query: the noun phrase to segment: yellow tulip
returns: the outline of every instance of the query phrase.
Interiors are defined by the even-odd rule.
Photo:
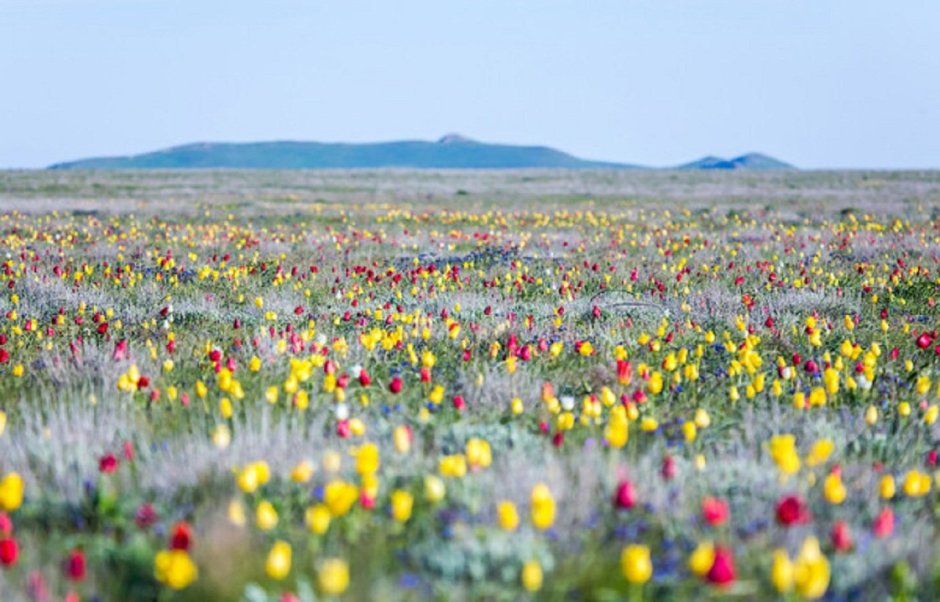
[[[300,483],[306,483],[310,481],[315,471],[313,464],[309,461],[304,460],[298,463],[292,470],[290,477],[293,482]]]
[[[437,503],[444,499],[446,492],[446,487],[442,479],[434,475],[427,475],[424,480],[424,491],[425,499],[432,503]]]
[[[810,600],[817,599],[823,596],[828,588],[830,577],[830,564],[821,551],[818,540],[814,537],[808,537],[804,542],[798,555],[793,565],[793,580],[798,594],[802,597]]]
[[[635,584],[642,584],[648,581],[652,575],[653,568],[650,556],[650,550],[646,545],[634,544],[624,547],[621,554],[621,567],[623,575],[628,582]]]
[[[929,493],[931,486],[931,480],[930,476],[915,469],[907,472],[904,479],[903,488],[905,495],[912,497],[919,497]]]
[[[542,530],[548,529],[554,523],[555,515],[555,501],[547,485],[540,483],[533,487],[530,498],[531,510],[531,519],[533,524],[537,529]]]
[[[795,437],[791,434],[784,434],[772,437],[769,443],[769,449],[771,457],[777,465],[779,470],[785,475],[795,474],[800,468],[800,461],[795,444]]]
[[[391,495],[391,505],[392,515],[395,520],[403,523],[409,520],[412,514],[413,502],[413,496],[407,491],[399,489],[394,491]]]
[[[707,574],[714,563],[715,555],[714,545],[710,540],[699,544],[692,553],[689,559],[688,566],[693,573],[699,576],[703,576]]]
[[[328,483],[324,489],[324,502],[333,517],[341,517],[348,513],[359,497],[359,492],[357,487],[350,483],[340,480],[335,480]]]
[[[277,540],[274,544],[268,554],[265,566],[266,573],[271,578],[277,580],[283,580],[289,573],[291,568],[292,554],[292,550],[290,544],[281,540]]]
[[[329,528],[331,521],[331,513],[328,507],[323,504],[317,504],[307,508],[305,512],[305,522],[310,531],[318,535],[324,534]]]
[[[276,527],[279,521],[278,514],[274,506],[267,500],[260,502],[256,508],[255,517],[255,521],[258,528],[264,531],[268,531]]]
[[[320,565],[318,572],[318,584],[321,592],[327,595],[340,595],[347,589],[349,582],[349,569],[347,564],[344,560],[336,558],[325,559]]]
[[[497,515],[500,528],[506,531],[513,531],[518,527],[519,521],[518,513],[515,505],[510,501],[504,500],[499,503],[497,507]]]
[[[771,581],[779,593],[788,593],[793,587],[793,583],[794,579],[793,574],[794,570],[793,565],[786,551],[782,549],[778,549],[773,552],[773,559],[771,571]]]
[[[17,511],[22,505],[24,493],[24,485],[22,477],[16,472],[11,472],[6,475],[0,483],[0,509],[9,512]]]
[[[847,494],[846,489],[838,473],[830,473],[825,479],[823,485],[825,499],[830,503],[836,505],[841,504],[845,499]]]
[[[896,485],[894,477],[891,475],[885,475],[880,479],[879,490],[880,496],[884,499],[890,499],[894,497],[896,493]]]
[[[541,566],[537,560],[531,560],[524,563],[521,575],[521,581],[525,590],[529,592],[536,592],[541,589],[543,581],[543,572]]]
[[[163,550],[157,553],[154,563],[154,575],[157,580],[175,590],[180,590],[187,587],[198,578],[198,568],[185,550]]]
[[[356,453],[356,470],[361,475],[373,474],[377,472],[380,466],[380,456],[378,448],[375,444],[368,443],[359,447]]]

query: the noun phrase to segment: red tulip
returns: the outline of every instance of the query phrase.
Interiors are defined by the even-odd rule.
[[[707,575],[707,580],[711,583],[720,586],[724,586],[733,582],[735,578],[735,571],[733,555],[731,549],[719,546],[714,549],[714,561],[712,566]]]
[[[881,538],[888,537],[893,533],[895,520],[893,512],[891,508],[887,507],[877,516],[873,524],[872,530],[875,536]]]
[[[19,551],[17,541],[11,537],[6,537],[1,539],[0,540],[0,565],[7,566],[13,566],[17,561]]]
[[[86,574],[86,560],[83,551],[75,549],[71,552],[66,562],[66,574],[68,579],[72,581],[80,581],[84,579]]]
[[[709,525],[715,526],[723,524],[728,520],[729,514],[729,510],[727,502],[721,499],[708,496],[702,500],[702,510],[704,518]]]
[[[776,509],[776,516],[779,523],[786,526],[805,523],[811,521],[811,516],[808,508],[805,502],[801,497],[794,495],[790,495],[782,498],[778,503]]]
[[[139,528],[144,529],[149,527],[157,521],[157,514],[151,503],[145,503],[139,506],[135,514],[135,523]]]
[[[134,461],[135,455],[135,450],[132,441],[125,441],[123,444],[123,453],[126,460],[130,462]]]
[[[403,385],[401,377],[396,375],[391,380],[389,386],[389,391],[393,394],[397,394],[401,392]]]
[[[108,474],[115,472],[118,466],[118,460],[113,454],[109,453],[99,458],[99,469],[101,473]]]
[[[190,525],[184,521],[176,524],[171,535],[169,548],[175,550],[181,550],[188,551],[192,545],[192,533]]]
[[[632,367],[629,361],[625,360],[618,360],[616,364],[616,369],[618,381],[621,385],[626,385],[630,383],[632,376]]]
[[[629,509],[633,508],[636,502],[636,495],[634,486],[631,481],[624,479],[618,485],[614,500],[615,506],[619,509]]]
[[[844,521],[840,520],[835,522],[831,531],[830,536],[833,547],[840,552],[845,552],[850,551],[853,546],[853,543],[851,533],[847,525]]]
[[[371,378],[365,368],[363,368],[360,373],[359,378],[360,385],[364,387],[371,385]]]
[[[118,341],[116,345],[112,354],[112,361],[119,361],[125,359],[127,354],[127,340],[123,339]]]
[[[460,394],[453,397],[452,401],[454,408],[460,411],[464,409],[466,405],[464,398]]]
[[[676,471],[676,466],[675,459],[670,455],[666,455],[663,459],[661,467],[661,474],[664,480],[670,480],[675,477]]]

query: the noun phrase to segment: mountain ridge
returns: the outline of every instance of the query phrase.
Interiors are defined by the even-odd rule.
[[[679,169],[729,170],[744,169],[772,170],[781,169],[795,169],[792,165],[762,153],[752,152],[728,159],[709,155],[688,163],[679,166]]]
[[[94,157],[56,163],[48,169],[212,169],[216,168],[279,169],[365,169],[388,168],[445,169],[509,169],[532,168],[607,169],[646,169],[640,165],[583,159],[548,146],[499,144],[480,142],[456,133],[449,133],[434,141],[410,140],[364,143],[325,142],[286,140],[255,142],[194,142],[133,155]],[[681,169],[769,169],[792,168],[787,164],[757,152],[730,159],[707,157],[677,167]]]

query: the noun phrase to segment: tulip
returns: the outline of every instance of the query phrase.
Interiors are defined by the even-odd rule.
[[[635,488],[632,482],[624,478],[618,485],[614,500],[615,506],[619,509],[630,509],[636,504],[636,497]]]
[[[830,539],[834,548],[840,552],[847,552],[851,550],[853,546],[852,536],[848,526],[844,521],[838,519],[834,524],[830,533]]]
[[[192,547],[193,539],[191,528],[187,522],[178,522],[174,527],[172,531],[169,546],[170,550],[180,550],[187,551]]]
[[[427,475],[424,480],[424,491],[425,499],[433,504],[442,501],[446,494],[446,487],[442,479],[434,475]]]
[[[781,498],[776,507],[776,513],[777,521],[784,526],[788,526],[810,522],[811,518],[808,507],[805,502],[801,497],[794,495],[791,495]]]
[[[157,580],[175,590],[180,590],[187,587],[198,578],[198,568],[185,550],[164,550],[157,553],[154,563],[154,574]]]
[[[769,449],[771,457],[777,465],[779,470],[785,475],[790,475],[796,473],[800,467],[800,461],[799,456],[796,451],[795,441],[795,437],[789,434],[773,436],[769,443]]]
[[[554,523],[555,515],[555,501],[547,485],[540,483],[533,487],[530,500],[531,508],[531,519],[533,524],[537,529],[542,530],[548,529]]]
[[[896,485],[894,477],[892,475],[886,474],[880,479],[879,488],[879,492],[882,499],[890,499],[894,497],[896,493]]]
[[[361,475],[372,475],[376,473],[380,466],[380,455],[378,447],[372,443],[368,443],[359,447],[355,453],[356,459],[356,471]]]
[[[805,599],[814,600],[823,596],[828,588],[830,577],[830,566],[828,561],[821,551],[817,539],[809,536],[804,542],[794,564],[793,571],[794,583],[797,593]]]
[[[730,549],[722,547],[716,547],[714,553],[714,561],[712,566],[707,573],[707,578],[710,583],[720,586],[724,586],[732,583],[735,579],[735,571],[733,555]]]
[[[324,503],[327,507],[334,518],[341,517],[348,513],[359,496],[359,492],[355,485],[339,480],[328,482],[324,489]]]
[[[519,516],[515,504],[507,500],[503,500],[497,506],[497,515],[500,528],[506,531],[513,531],[519,526]]]
[[[777,591],[781,593],[786,593],[792,590],[793,586],[793,564],[787,554],[786,550],[778,549],[773,552],[773,559],[771,571],[771,581]]]
[[[834,505],[839,505],[845,500],[847,493],[844,485],[838,472],[831,472],[825,479],[823,485],[825,499],[830,503]]]
[[[889,537],[893,532],[895,519],[894,514],[891,508],[887,507],[881,511],[874,521],[872,529],[873,534],[879,538]]]
[[[412,514],[413,502],[413,496],[407,491],[399,489],[393,492],[391,496],[391,513],[393,518],[398,522],[404,523],[408,521]]]
[[[691,571],[695,574],[703,577],[707,575],[714,563],[715,559],[715,548],[712,542],[707,541],[699,544],[692,553],[689,558],[688,565]]]
[[[17,472],[11,472],[4,477],[0,483],[0,509],[6,512],[12,512],[18,510],[22,504],[24,493],[24,486],[22,477]]]
[[[347,589],[349,582],[349,569],[347,564],[344,560],[336,558],[330,558],[325,560],[320,564],[317,576],[317,581],[322,594],[339,596]]]
[[[18,543],[14,538],[8,536],[0,538],[0,565],[7,567],[15,565],[17,561],[19,552]]]
[[[295,465],[291,472],[290,477],[293,482],[298,483],[305,483],[309,482],[315,472],[315,468],[312,462],[305,460]]]
[[[153,525],[158,519],[157,514],[151,503],[144,503],[139,506],[135,513],[135,524],[139,527],[137,528],[145,529]]]
[[[291,568],[292,556],[292,550],[290,544],[281,540],[277,540],[273,545],[267,557],[265,568],[267,575],[271,578],[277,580],[283,580],[289,573]]]
[[[674,478],[676,473],[676,465],[674,457],[670,455],[666,455],[663,459],[660,472],[663,479],[668,481]],[[683,426],[691,426],[694,431],[695,428],[694,423],[690,422],[686,422]]]
[[[543,574],[541,566],[537,560],[528,560],[523,566],[520,578],[524,589],[529,592],[535,593],[541,589],[543,580]]]
[[[712,526],[717,526],[723,524],[728,520],[729,514],[729,510],[727,502],[719,498],[709,497],[705,497],[702,501],[702,511],[705,521]]]
[[[642,584],[647,582],[652,576],[653,568],[650,556],[650,551],[647,546],[638,544],[632,544],[623,548],[621,555],[621,568],[624,578],[629,582],[633,584]]]
[[[257,527],[263,531],[268,531],[276,527],[279,521],[278,513],[271,502],[265,500],[260,502],[256,508],[255,515],[255,522]]]
[[[331,521],[331,514],[329,508],[323,504],[317,504],[307,508],[305,512],[305,522],[310,531],[318,535],[324,534],[329,528]]]

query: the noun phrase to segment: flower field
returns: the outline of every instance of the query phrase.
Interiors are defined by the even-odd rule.
[[[936,599],[939,594],[940,384],[940,215],[940,181],[930,179],[874,184],[857,176],[820,183],[817,175],[673,182],[667,174],[570,186],[601,190],[596,200],[534,180],[525,193],[480,192],[464,181],[455,195],[441,195],[446,179],[397,192],[381,189],[382,173],[360,176],[377,186],[368,193],[340,189],[357,178],[285,192],[259,174],[247,193],[233,194],[220,181],[184,180],[168,200],[106,182],[104,198],[89,181],[34,181],[39,176],[4,176],[9,193],[0,204],[0,587],[1,600],[234,600],[259,601],[370,600]]]

